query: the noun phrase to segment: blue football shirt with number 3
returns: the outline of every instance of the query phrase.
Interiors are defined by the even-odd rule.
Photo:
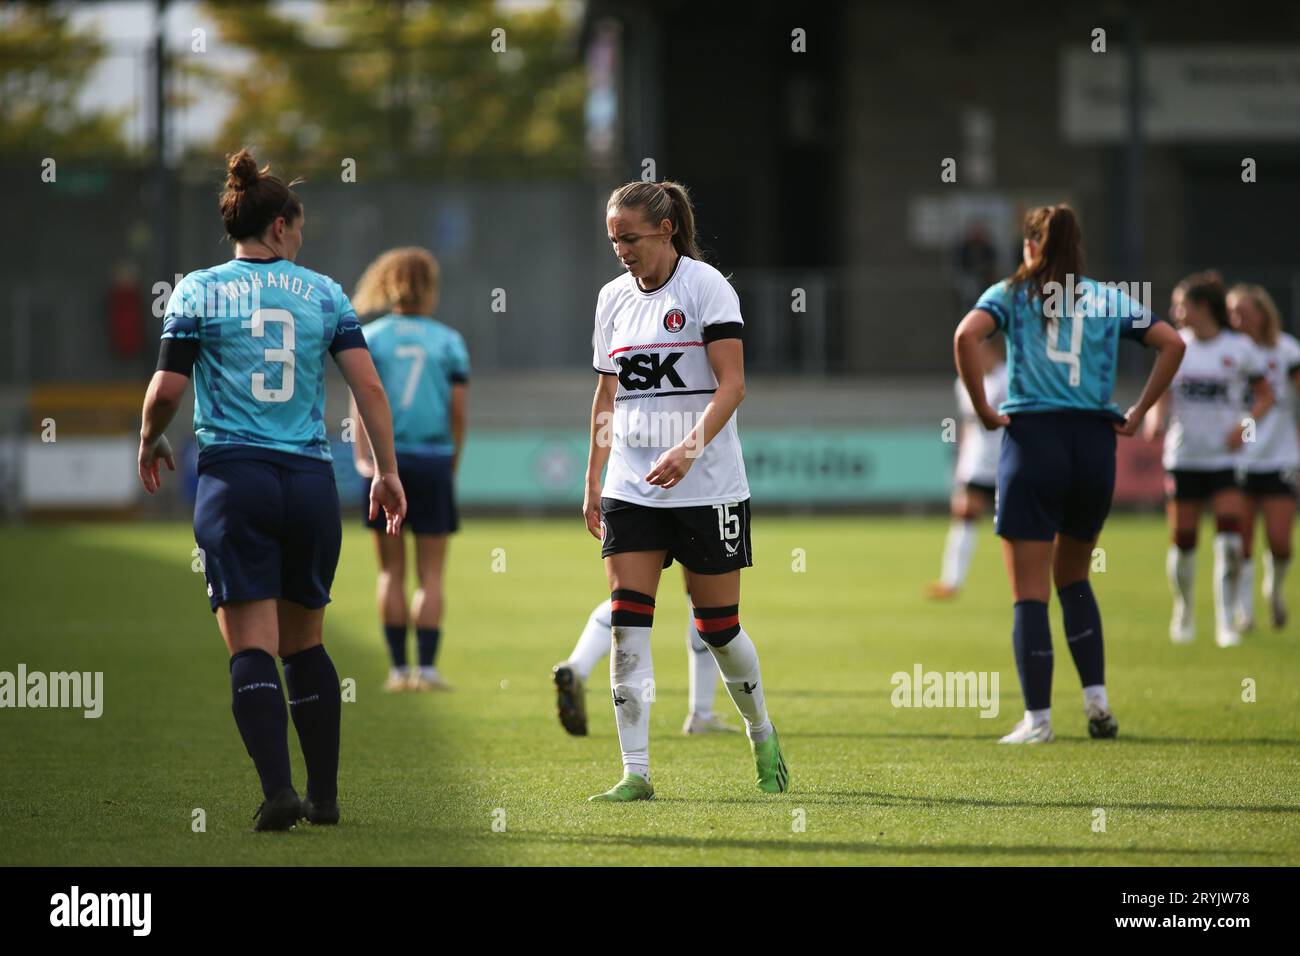
[[[224,264],[187,274],[172,292],[164,317],[162,337],[197,341],[200,349],[194,368],[195,403],[194,428],[201,454],[225,445],[243,445],[331,460],[324,419],[324,357],[345,348],[366,347],[356,315],[341,287],[330,278],[284,259],[234,259]]]

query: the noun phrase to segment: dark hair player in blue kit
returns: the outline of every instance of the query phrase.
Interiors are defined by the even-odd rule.
[[[159,362],[144,402],[138,464],[140,480],[151,495],[160,485],[160,462],[175,470],[173,455],[164,434],[192,377],[195,383],[194,428],[200,451],[193,532],[201,551],[210,603],[229,651],[233,714],[260,779],[265,799],[255,815],[255,830],[286,830],[303,817],[316,824],[336,824],[340,707],[339,677],[322,643],[322,625],[342,541],[339,503],[323,418],[325,357],[331,355],[351,388],[378,463],[370,491],[370,516],[385,511],[388,533],[398,534],[407,507],[397,470],[389,405],[351,305],[336,281],[293,263],[302,244],[303,206],[290,187],[242,150],[228,159],[228,177],[219,203],[226,231],[235,244],[235,260],[185,276],[171,295],[165,315]],[[291,781],[285,696],[274,660],[277,653],[284,663],[284,682],[307,768],[307,797],[300,801]]]
[[[1133,436],[1146,413],[1167,388],[1182,360],[1185,345],[1170,324],[1157,320],[1122,292],[1083,277],[1082,234],[1071,208],[1059,205],[1031,210],[1024,222],[1023,263],[1011,277],[990,287],[957,327],[954,344],[956,366],[978,416],[988,430],[1005,427],[997,476],[996,531],[1003,539],[1003,551],[1014,599],[1013,645],[1025,703],[1025,717],[1001,743],[1041,743],[1053,740],[1050,717],[1053,658],[1047,604],[1053,579],[1061,603],[1067,642],[1082,683],[1090,736],[1115,737],[1119,729],[1106,696],[1101,617],[1088,577],[1093,551],[1111,506],[1115,476],[1116,435]],[[1111,399],[1120,336],[1138,341],[1159,352],[1138,402],[1123,415]],[[978,343],[999,331],[1007,335],[1008,398],[996,412],[986,398]]]

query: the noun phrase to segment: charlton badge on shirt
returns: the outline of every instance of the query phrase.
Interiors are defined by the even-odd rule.
[[[672,309],[664,316],[663,325],[667,331],[674,333],[681,331],[685,324],[685,317],[683,312],[679,309]]]

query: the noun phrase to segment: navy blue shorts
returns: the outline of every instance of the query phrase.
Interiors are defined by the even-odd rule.
[[[194,519],[195,542],[201,550],[212,610],[228,602],[283,598],[313,609],[327,605],[340,553],[341,525],[337,488],[330,462],[301,456],[251,448],[245,456],[224,447],[216,460],[200,460]]]
[[[1089,542],[1100,533],[1111,506],[1116,474],[1116,435],[1112,419],[1083,413],[1048,412],[1012,414],[1001,445],[996,506],[996,532],[1004,538],[1049,541],[1058,533]]]
[[[398,472],[407,500],[407,514],[403,527],[418,535],[441,535],[458,531],[458,514],[454,497],[453,460],[452,455],[428,455],[402,453],[397,454]],[[368,519],[370,481],[364,481],[363,486],[363,522],[372,530],[382,532],[386,529],[386,522],[382,507],[374,522]]]

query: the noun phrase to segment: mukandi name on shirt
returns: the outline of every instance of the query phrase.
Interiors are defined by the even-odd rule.
[[[298,296],[307,302],[313,301],[314,284],[298,276],[283,272],[270,271],[265,273],[254,271],[247,276],[222,282],[210,281],[197,282],[203,295],[185,301],[185,314],[194,317],[212,318],[246,316],[261,307],[261,294],[264,289],[277,289]]]

